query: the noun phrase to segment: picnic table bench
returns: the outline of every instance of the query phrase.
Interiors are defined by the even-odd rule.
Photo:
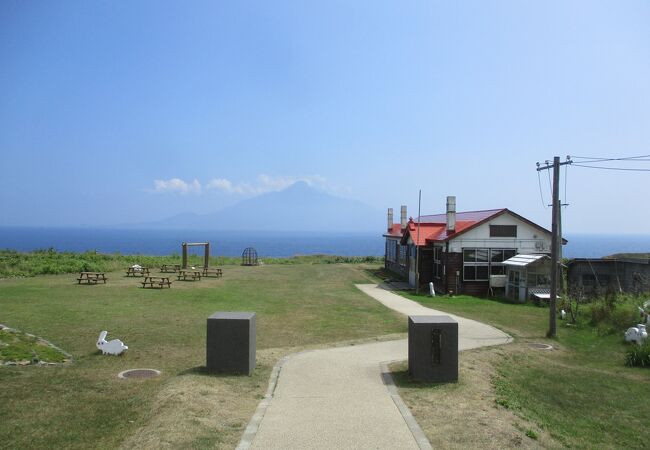
[[[104,272],[80,272],[78,279],[77,277],[78,284],[91,284],[96,285],[99,281],[103,281],[104,285],[106,283],[107,279]]]
[[[139,276],[145,276],[149,275],[150,271],[151,270],[147,267],[128,267],[127,270],[126,275],[127,277],[132,276],[132,277]]]
[[[171,282],[169,277],[164,277],[152,276],[146,275],[141,283],[143,288],[149,287],[150,288],[163,288],[166,286],[171,289]]]
[[[173,272],[177,272],[182,269],[180,264],[163,264],[162,266],[161,264],[160,272],[166,273]]]
[[[215,268],[203,267],[202,272],[202,276],[203,276],[207,277],[212,275],[216,277],[220,277],[223,276],[223,272],[221,268]]]
[[[193,281],[200,280],[202,275],[202,270],[198,269],[181,269],[178,273],[177,277],[180,282],[180,280],[187,281]]]

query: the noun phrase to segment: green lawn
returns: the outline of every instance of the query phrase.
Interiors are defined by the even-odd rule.
[[[170,290],[139,289],[138,279],[126,278],[122,271],[109,273],[108,285],[77,286],[74,274],[0,279],[0,323],[42,337],[73,355],[75,362],[64,366],[0,366],[0,447],[13,448],[233,448],[266,388],[271,367],[279,357],[302,348],[405,332],[407,320],[359,292],[353,284],[371,281],[373,271],[361,264],[290,263],[255,267],[226,266],[224,278],[174,283]],[[492,408],[505,408],[532,422],[562,446],[584,448],[644,447],[646,430],[650,428],[650,370],[623,367],[624,347],[620,334],[601,336],[587,324],[569,328],[560,321],[557,340],[546,340],[548,309],[462,296],[450,298],[406,295],[427,306],[489,323],[515,336],[516,344],[501,347],[484,360],[490,368],[491,390],[495,396]],[[215,376],[204,374],[206,318],[215,311],[256,311],[258,365],[252,376]],[[101,329],[109,330],[108,339],[121,338],[131,349],[122,357],[101,356],[94,345]],[[146,380],[120,380],[115,376],[124,369],[147,367],[162,370],[162,377]],[[414,413],[418,421],[432,413],[435,403],[425,401]],[[524,344],[531,342],[551,342],[557,349],[552,351],[532,350]],[[419,386],[418,395],[424,398],[428,388]]]
[[[51,367],[0,367],[0,447],[13,448],[114,448],[153,423],[166,432],[168,427],[157,415],[164,408],[190,408],[205,395],[214,395],[218,402],[231,402],[234,409],[241,407],[238,420],[224,421],[222,432],[229,435],[226,441],[215,424],[205,424],[201,436],[177,437],[174,446],[209,447],[221,443],[227,448],[239,436],[266,386],[273,358],[258,358],[258,367],[252,377],[205,376],[200,370],[205,360],[205,319],[216,311],[253,311],[257,313],[257,347],[260,354],[271,348],[289,349],[355,339],[361,339],[405,331],[407,321],[356,290],[353,283],[368,282],[362,266],[341,264],[301,264],[252,267],[229,266],[225,269],[223,279],[204,279],[199,282],[174,282],[172,288],[162,290],[140,289],[138,279],[126,278],[123,272],[108,273],[108,284],[94,286],[76,285],[76,274],[0,279],[0,323],[44,338],[73,355],[75,361],[72,365]],[[120,338],[130,347],[122,357],[101,356],[94,345],[102,329],[110,331],[107,339]],[[163,371],[162,376],[154,379],[125,381],[115,377],[121,370],[149,366]],[[192,420],[200,423],[203,411],[187,412],[195,415]],[[136,446],[146,447],[151,433]],[[183,402],[183,397],[191,394],[195,400]]]
[[[628,345],[624,343],[622,332],[599,337],[598,331],[583,320],[579,326],[571,327],[558,319],[558,338],[550,340],[544,337],[548,327],[548,309],[526,304],[522,305],[465,296],[433,298],[404,294],[427,306],[489,323],[513,335],[518,345],[506,346],[494,362],[496,371],[493,381],[498,404],[534,422],[564,446],[582,448],[642,448],[647,446],[647,431],[650,427],[650,370],[624,367],[624,354]],[[533,350],[524,344],[534,342],[546,342],[555,346],[557,350],[547,351]],[[587,314],[587,307],[583,307],[583,314]]]

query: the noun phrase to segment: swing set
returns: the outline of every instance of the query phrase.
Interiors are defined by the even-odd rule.
[[[204,246],[204,262],[203,266],[201,270],[203,276],[211,276],[221,277],[223,273],[221,268],[209,268],[210,250],[210,242],[190,243],[182,242],[182,269],[188,269],[188,247],[199,246]]]

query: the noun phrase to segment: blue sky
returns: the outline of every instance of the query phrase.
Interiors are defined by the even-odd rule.
[[[650,154],[650,3],[643,1],[335,1],[43,2],[6,0],[0,3],[0,225],[104,225],[148,221],[187,211],[207,213],[302,179],[333,194],[362,201],[380,210],[406,203],[416,216],[418,189],[422,189],[423,213],[444,212],[446,195],[456,195],[458,211],[507,207],[544,226],[550,226],[550,212],[541,202],[535,162],[567,155],[614,157]],[[564,232],[648,233],[650,173],[569,168]],[[546,204],[550,196],[546,173],[541,177]],[[624,167],[650,168],[641,162]]]

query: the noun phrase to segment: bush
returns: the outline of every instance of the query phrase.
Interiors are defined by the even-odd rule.
[[[631,367],[641,367],[650,368],[650,341],[646,340],[643,345],[635,345],[626,352],[625,361],[625,365]]]
[[[641,303],[638,297],[623,294],[619,294],[615,296],[611,295],[606,298],[600,298],[586,306],[589,320],[591,326],[595,327],[599,336],[605,336],[619,333],[640,322],[638,307]]]
[[[633,326],[641,320],[636,304],[637,303],[627,302],[618,305],[611,311],[610,322],[614,328],[621,330],[626,329],[631,326]]]
[[[109,254],[103,254],[92,251],[82,253],[66,252],[58,252],[52,248],[25,253],[17,252],[13,250],[0,250],[0,277],[31,276],[49,274],[77,273],[83,271],[100,271],[107,272],[121,269],[136,264],[153,267],[163,264],[180,264],[180,258],[177,253],[170,256],[133,255]],[[383,262],[383,257],[367,256],[306,255],[287,258],[263,258],[265,264],[321,264],[344,263],[355,264],[370,263],[379,264]],[[215,256],[210,259],[210,266],[237,265],[241,262],[241,258],[237,257]],[[203,265],[203,256],[190,255],[189,264]]]

